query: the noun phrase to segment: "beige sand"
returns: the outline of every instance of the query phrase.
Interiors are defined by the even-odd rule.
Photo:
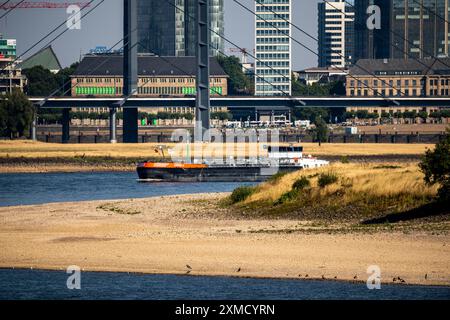
[[[353,280],[356,274],[358,280],[366,282],[368,265],[378,265],[381,269],[383,282],[392,283],[392,279],[399,276],[410,284],[433,284],[450,285],[450,237],[446,234],[436,235],[414,232],[408,234],[398,233],[363,234],[359,233],[338,233],[334,234],[303,232],[286,233],[282,230],[315,226],[310,222],[287,220],[247,220],[228,217],[225,211],[214,206],[224,194],[201,194],[115,201],[99,201],[0,208],[0,267],[63,269],[70,265],[77,265],[87,271],[120,271],[173,274],[184,274],[188,271],[187,264],[192,267],[191,275],[220,275],[258,277],[297,278],[322,278],[344,280]]]
[[[158,144],[154,143],[126,144],[56,144],[27,141],[0,141],[0,158],[5,158],[10,157],[39,158],[58,157],[67,158],[84,156],[89,157],[136,158],[155,157],[162,156],[154,151]],[[360,144],[356,143],[350,144],[323,144],[319,147],[317,143],[302,143],[307,154],[340,156],[347,155],[414,155],[423,154],[427,148],[434,148],[434,144]],[[262,151],[253,144],[236,143],[235,148],[230,149],[226,152],[235,152],[239,155],[248,154],[253,156]],[[208,156],[208,150],[218,156],[221,155],[222,150],[227,150],[226,147],[218,144],[203,144],[202,148]],[[172,148],[175,144],[163,144]],[[186,148],[180,148],[179,151],[184,152]],[[201,147],[194,150],[200,151]]]

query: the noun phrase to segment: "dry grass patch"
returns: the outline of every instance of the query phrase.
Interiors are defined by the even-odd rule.
[[[245,215],[258,215],[278,217],[286,217],[310,219],[341,220],[363,220],[376,218],[395,213],[407,212],[432,203],[437,193],[437,186],[429,186],[424,183],[423,175],[415,163],[409,164],[392,164],[383,166],[372,164],[335,164],[331,166],[310,170],[303,170],[280,177],[276,182],[267,182],[262,184],[244,201],[237,204],[236,208],[242,209]]]
[[[17,158],[21,157],[30,158],[69,157],[94,157],[131,158],[162,157],[154,151],[158,145],[157,143],[133,144],[60,144],[26,141],[0,141],[0,157],[6,157]],[[423,154],[427,148],[432,149],[435,145],[419,144],[322,144],[322,147],[312,143],[302,143],[306,154],[329,156],[350,156],[379,155],[416,155]],[[263,156],[267,154],[262,144],[258,145],[254,143],[221,144],[204,144],[193,147],[190,153],[198,156],[203,153],[204,157],[221,157],[225,151],[227,155],[235,154],[238,156],[254,156],[258,155]],[[181,157],[186,155],[186,148],[179,145],[176,155]],[[163,144],[172,148],[176,145],[172,143],[167,143]]]

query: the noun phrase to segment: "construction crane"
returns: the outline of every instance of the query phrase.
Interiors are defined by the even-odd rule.
[[[17,1],[14,2],[8,1],[3,4],[0,4],[0,10],[21,9],[52,9],[67,8],[72,5],[75,5],[82,9],[89,6],[90,2],[87,1],[83,2],[62,2],[40,1],[36,2],[26,1],[23,2]]]
[[[248,49],[244,48],[229,48],[229,52],[236,53],[240,53],[241,55],[241,63],[243,64],[247,64],[247,59],[250,51]]]

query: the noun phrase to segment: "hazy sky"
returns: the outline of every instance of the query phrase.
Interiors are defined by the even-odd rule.
[[[81,20],[81,30],[69,30],[56,40],[52,42],[53,38],[64,30],[63,26],[22,57],[26,57],[46,46],[51,42],[61,63],[66,66],[75,61],[79,61],[80,55],[97,46],[105,46],[110,47],[122,38],[122,0],[106,0],[98,7]],[[17,38],[18,55],[22,55],[28,49],[52,30],[65,21],[68,15],[64,9],[16,9],[0,20],[0,33],[6,38]],[[238,6],[233,0],[225,0],[225,36],[241,47],[254,50],[254,15]],[[292,0],[293,6],[293,23],[317,38],[317,4],[321,0]],[[301,69],[316,65],[318,57],[293,41],[293,69]],[[310,39],[294,28],[293,37],[317,53],[317,43]],[[239,0],[239,2],[254,10],[254,0]],[[86,13],[102,0],[95,0],[91,6],[83,10],[83,14]],[[66,0],[53,0],[53,2],[69,2]],[[230,44],[226,43],[226,48],[234,47]],[[119,44],[116,48],[120,48],[123,44]],[[0,16],[6,12],[0,11]],[[6,0],[0,0],[1,4]]]

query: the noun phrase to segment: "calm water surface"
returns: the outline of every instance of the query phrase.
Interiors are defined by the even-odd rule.
[[[101,173],[95,172],[93,173],[57,173],[35,174],[0,174],[0,206],[25,205],[55,202],[116,199],[137,198],[166,195],[193,193],[216,192],[226,192],[231,191],[235,188],[246,183],[222,182],[187,183],[169,182],[143,183],[137,182],[137,174],[133,172],[111,172]]]
[[[100,273],[81,272],[81,290],[68,290],[66,284],[68,274],[62,271],[18,270],[2,269],[0,273],[0,299],[86,299],[90,300],[103,299],[185,300],[192,299],[232,300],[237,299],[283,299],[392,299],[450,299],[450,287],[437,287],[386,285],[382,286],[380,290],[368,290],[364,284],[357,284],[341,282],[305,280],[246,279],[223,277],[204,277],[165,275],[150,275],[119,273]]]

